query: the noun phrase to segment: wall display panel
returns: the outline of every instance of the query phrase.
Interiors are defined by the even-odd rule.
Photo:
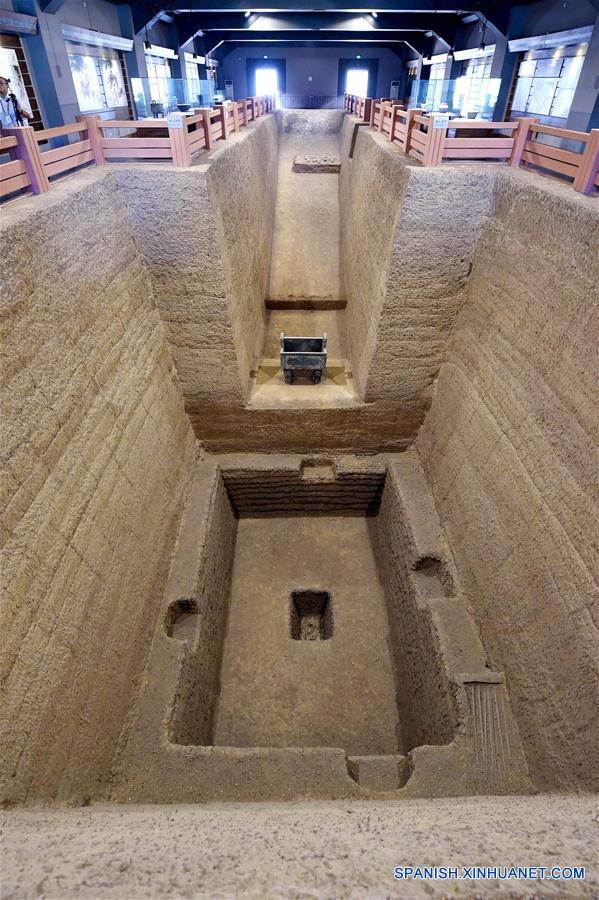
[[[519,77],[517,83],[512,104],[514,109],[523,111],[527,109],[528,100],[533,81],[532,77]]]
[[[26,110],[31,111],[24,80],[20,67],[16,51],[10,48],[0,47],[0,74],[10,80],[10,89],[16,96],[21,106]]]
[[[510,107],[512,117],[523,112],[544,118],[549,121],[567,119],[587,50],[586,44],[553,48],[544,48],[540,50],[528,52],[519,65],[517,77],[514,83],[512,101]],[[558,121],[554,124],[562,124]]]
[[[120,61],[117,59],[100,58],[99,63],[102,82],[108,107],[121,107],[127,105],[127,99]]]
[[[106,48],[83,48],[77,44],[68,45],[70,66],[81,112],[100,112],[109,109],[127,108],[129,103],[121,58],[117,52]]]
[[[577,56],[569,58],[563,60],[563,65],[560,77],[560,88],[575,89],[579,79],[584,60],[584,56]]]
[[[551,107],[550,114],[551,116],[561,118],[567,118],[574,96],[574,89],[567,89],[559,88],[556,93]]]
[[[105,108],[104,94],[98,66],[95,57],[80,54],[76,55],[69,55],[69,61],[79,105],[81,112],[88,112]]]
[[[558,79],[541,78],[537,79],[533,80],[526,110],[528,112],[549,116],[556,91]]]
[[[534,75],[536,64],[536,60],[525,60],[521,62],[519,67],[518,72],[519,77],[531,77]]]
[[[559,58],[552,58],[548,59],[537,59],[534,74],[534,78],[541,78],[545,77],[554,78],[559,77],[563,64],[563,59]]]
[[[41,113],[20,38],[17,34],[0,33],[0,50],[5,51],[10,51],[10,53],[4,54],[0,60],[0,74],[11,78],[11,86],[18,97],[23,108],[32,112],[33,118],[29,120],[29,124],[38,130],[44,127]]]

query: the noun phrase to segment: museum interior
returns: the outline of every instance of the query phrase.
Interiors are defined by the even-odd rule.
[[[385,0],[378,8],[269,0],[252,10],[233,0],[0,0],[1,493],[0,579],[2,894],[3,898],[315,898],[598,896],[596,820],[599,777],[596,433],[599,245],[599,0],[471,0]],[[419,876],[400,867],[524,866],[519,875]]]

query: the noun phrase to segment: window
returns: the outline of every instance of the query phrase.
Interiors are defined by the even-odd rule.
[[[147,54],[146,61],[151,99],[152,103],[162,103],[168,109],[170,104],[169,91],[169,82],[171,78],[171,71],[168,59]]]
[[[78,48],[78,52],[69,52],[69,61],[79,105],[81,112],[90,112],[129,106],[128,102],[123,75],[121,60],[116,52],[112,55],[105,49],[101,50],[102,56],[96,55],[93,50],[82,52],[82,48]]]
[[[497,98],[499,84],[498,79],[490,79],[493,55],[489,55],[477,56],[462,62],[459,76],[456,80],[452,104],[453,111],[458,115],[464,117],[472,113],[484,114],[486,110],[492,111]]]
[[[200,105],[201,87],[200,79],[199,75],[198,64],[194,62],[191,54],[185,53],[185,74],[187,81],[186,89],[187,87],[188,98],[192,104]]]
[[[347,69],[346,78],[346,83],[345,92],[360,97],[368,97],[368,81],[369,73],[368,69],[358,68]]]
[[[256,78],[256,96],[270,95],[278,93],[278,74],[275,68],[258,67],[255,74]]]
[[[443,87],[445,77],[446,65],[445,61],[440,63],[435,63],[430,65],[430,74],[427,86],[427,90],[424,105],[427,110],[433,110],[437,109],[442,100]]]
[[[528,52],[519,64],[511,104],[511,117],[524,113],[552,119],[567,119],[586,53],[587,45],[582,44],[577,46],[553,48]]]
[[[411,62],[407,64],[407,79],[406,94],[410,97],[409,105],[414,107],[417,103],[418,87],[418,78],[419,66],[418,62]]]

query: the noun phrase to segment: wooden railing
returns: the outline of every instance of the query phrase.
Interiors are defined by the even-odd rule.
[[[370,122],[372,99],[349,94],[345,94],[344,99],[344,108],[354,115],[358,116],[363,121]]]
[[[599,128],[587,133],[538,124],[538,119],[522,117],[513,122],[497,122],[482,120],[448,120],[446,115],[439,114],[425,115],[422,109],[403,110],[397,101],[367,99],[362,97],[362,103],[370,103],[370,126],[376,129],[405,153],[427,166],[435,166],[454,161],[490,161],[537,170],[543,173],[571,179],[573,189],[582,193],[590,193],[599,188]],[[358,97],[346,94],[344,106],[347,111],[362,118],[365,110]],[[577,145],[578,149],[566,148],[547,142],[547,139]]]
[[[51,179],[87,164],[103,165],[109,163],[140,161],[151,162],[164,162],[178,167],[190,165],[193,159],[201,150],[211,149],[216,141],[226,140],[231,132],[235,132],[274,108],[274,97],[267,96],[227,102],[215,109],[198,109],[192,115],[178,114],[167,119],[109,120],[83,114],[76,123],[38,131],[28,126],[3,130],[0,140],[0,152],[9,154],[11,160],[0,164],[0,199],[23,189],[35,194],[50,190]],[[40,147],[53,139],[71,140],[58,147]]]

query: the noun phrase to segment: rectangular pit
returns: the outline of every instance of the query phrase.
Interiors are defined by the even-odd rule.
[[[197,597],[198,633],[188,645],[169,737],[173,742],[186,745],[247,748],[320,747],[342,748],[350,756],[394,755],[410,750],[416,737],[450,742],[454,729],[446,689],[437,672],[434,650],[426,644],[426,621],[420,633],[417,610],[403,587],[404,607],[400,627],[390,626],[388,609],[395,615],[397,585],[391,576],[398,547],[381,538],[378,522],[387,476],[383,466],[345,472],[327,458],[304,459],[296,470],[223,468],[218,474],[202,569],[208,575]],[[409,696],[412,684],[427,692],[429,710],[421,712],[417,696]],[[443,595],[439,580],[425,578],[426,583]],[[416,650],[419,643],[431,651],[425,660]],[[390,593],[378,576],[381,570],[389,580]],[[435,715],[440,722],[413,725]],[[425,562],[426,571],[437,571],[437,563]],[[382,565],[380,556],[390,556],[387,565]]]
[[[181,527],[160,621],[113,785],[114,797],[147,802],[289,799],[300,797],[367,797],[392,791],[409,797],[528,789],[520,746],[509,714],[502,673],[489,671],[485,654],[460,592],[430,495],[417,460],[410,454],[372,457],[286,456],[216,456],[199,462]],[[488,708],[500,711],[489,733],[489,717],[480,719],[477,699],[484,689]]]

